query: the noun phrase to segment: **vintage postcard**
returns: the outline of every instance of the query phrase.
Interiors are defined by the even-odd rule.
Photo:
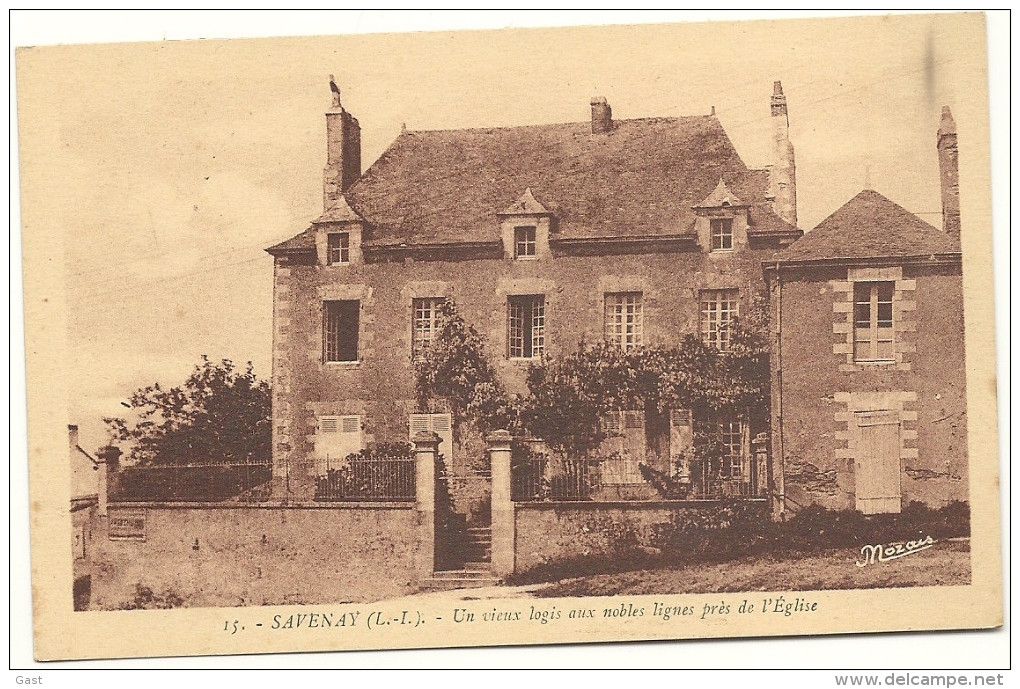
[[[16,53],[28,404],[31,552],[35,658],[43,660],[989,628],[1002,624],[985,15],[955,14],[27,47]]]

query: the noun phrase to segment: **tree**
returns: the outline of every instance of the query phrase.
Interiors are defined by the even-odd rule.
[[[183,385],[166,389],[158,382],[138,390],[130,397],[130,405],[137,417],[130,421],[123,418],[105,418],[112,444],[124,450],[130,463],[141,465],[167,464],[229,463],[249,460],[264,461],[271,457],[271,396],[269,384],[256,378],[251,362],[241,371],[227,358],[215,364],[203,355],[201,363],[197,365]]]
[[[438,308],[438,326],[432,342],[415,362],[415,391],[418,410],[422,412],[431,411],[433,400],[442,399],[449,405],[455,424],[467,418],[483,433],[499,429],[515,429],[518,423],[515,399],[506,392],[486,351],[485,339],[474,328],[466,323],[452,301],[445,301]]]

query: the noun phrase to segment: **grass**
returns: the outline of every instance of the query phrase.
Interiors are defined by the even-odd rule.
[[[788,551],[771,555],[752,555],[722,562],[692,564],[585,576],[563,580],[533,592],[540,597],[595,596],[735,592],[789,590],[832,590],[954,585],[970,584],[970,553],[969,538],[937,541],[934,547],[896,560],[859,567],[854,563],[861,559],[860,549],[830,549],[814,552]]]

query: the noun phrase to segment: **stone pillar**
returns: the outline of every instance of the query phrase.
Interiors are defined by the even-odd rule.
[[[505,430],[497,430],[486,437],[491,469],[491,558],[493,575],[503,577],[513,573],[515,569],[515,517],[514,504],[511,498],[511,434]]]
[[[421,579],[431,577],[434,572],[435,550],[435,484],[438,447],[441,442],[440,436],[433,432],[420,431],[412,439],[415,452],[416,509],[418,515],[419,533],[418,554],[416,568]]]

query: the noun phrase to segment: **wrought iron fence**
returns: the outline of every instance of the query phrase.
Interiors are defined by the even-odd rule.
[[[363,453],[350,455],[333,466],[333,461],[328,461],[323,474],[317,478],[314,499],[318,501],[413,501],[416,495],[415,462],[412,457],[365,457]]]
[[[759,481],[757,470],[746,476],[722,476],[705,462],[692,462],[682,467],[675,465],[672,472],[659,471],[634,458],[617,456],[571,460],[554,458],[544,455],[529,454],[515,459],[512,466],[511,489],[513,500],[520,502],[550,500],[607,501],[691,500],[760,499],[765,497],[765,480]]]
[[[511,487],[512,499],[516,501],[560,500],[633,499],[647,499],[655,496],[634,489],[650,487],[641,470],[641,464],[637,459],[617,456],[577,459],[562,459],[541,455],[530,455],[516,460],[512,468]]]
[[[123,466],[113,472],[110,479],[109,498],[111,502],[158,501],[184,501],[213,502],[234,499],[241,501],[260,501],[268,498],[268,489],[272,474],[271,459],[236,462],[195,462],[184,464],[175,463]]]

